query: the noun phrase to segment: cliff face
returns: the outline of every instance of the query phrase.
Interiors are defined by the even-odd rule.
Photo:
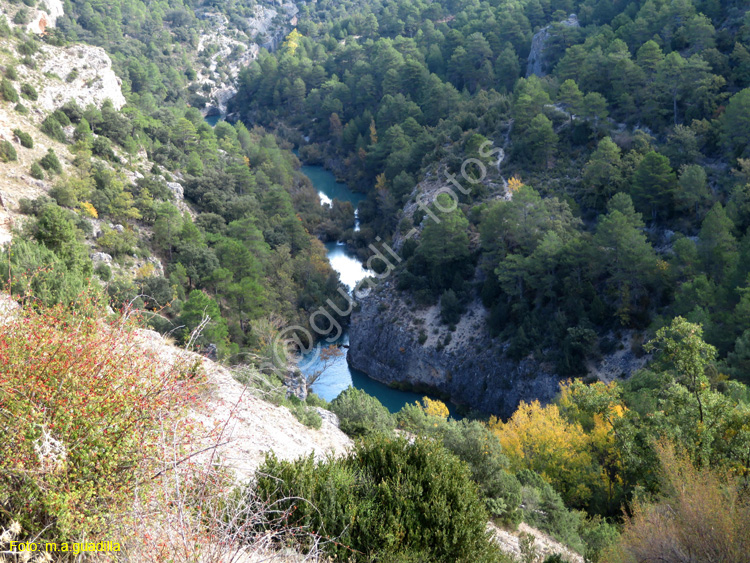
[[[350,344],[348,359],[351,366],[364,372],[372,378],[387,384],[405,383],[415,387],[431,388],[450,396],[451,401],[504,417],[510,416],[521,400],[529,401],[533,400],[550,401],[558,391],[559,378],[548,367],[531,358],[516,362],[504,357],[504,346],[491,338],[485,327],[485,311],[480,302],[472,303],[452,333],[440,321],[439,306],[419,310],[403,301],[402,295],[393,288],[393,283],[390,279],[371,292],[369,296],[360,301],[361,309],[353,314],[349,332]]]
[[[195,14],[207,23],[200,36],[196,54],[200,56],[205,53],[207,60],[196,60],[195,69],[201,68],[196,83],[209,100],[204,112],[207,115],[226,115],[229,102],[237,93],[236,81],[240,71],[257,57],[261,48],[273,51],[279,46],[286,35],[296,23],[297,6],[292,3],[285,3],[279,7],[274,3],[277,9],[259,4],[253,7],[253,15],[242,20],[242,25],[238,27],[224,15],[208,7],[202,9]]]
[[[533,75],[542,76],[547,75],[547,70],[544,59],[545,55],[544,51],[546,43],[552,35],[552,26],[549,25],[536,32],[533,37],[527,64],[526,77]],[[566,27],[579,27],[578,17],[572,13],[567,19],[559,23]]]

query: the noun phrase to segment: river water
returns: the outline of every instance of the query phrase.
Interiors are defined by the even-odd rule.
[[[397,412],[406,404],[421,400],[422,395],[415,393],[396,390],[369,378],[364,373],[349,366],[345,356],[349,336],[345,334],[334,344],[341,346],[343,354],[332,361],[312,387],[314,392],[329,402],[350,386],[361,389],[375,397],[392,412]],[[320,166],[305,165],[300,169],[312,182],[319,195],[322,205],[329,204],[334,198],[343,201],[349,201],[356,207],[366,196],[351,191],[346,185],[336,180],[334,175]],[[351,291],[358,282],[368,275],[361,261],[347,249],[343,243],[330,242],[326,244],[328,260],[333,268],[339,275],[341,280]],[[323,363],[318,359],[319,351],[315,350],[301,358],[300,368],[307,377],[324,368]]]
[[[307,377],[319,370],[325,370],[312,387],[313,392],[330,402],[351,385],[375,397],[392,412],[396,413],[407,404],[420,401],[424,395],[411,392],[398,390],[369,378],[366,374],[349,366],[345,356],[349,340],[346,332],[333,344],[341,348],[342,354],[326,365],[319,359],[320,348],[331,344],[319,344],[317,349],[301,357],[300,369]],[[317,191],[322,205],[330,205],[333,199],[351,202],[355,208],[355,232],[359,227],[358,215],[356,209],[365,196],[351,191],[345,184],[338,182],[332,173],[317,165],[302,165],[300,171],[308,177]],[[369,274],[363,266],[362,262],[341,243],[330,242],[325,244],[329,261],[332,267],[339,275],[341,281],[351,292],[358,282]],[[222,117],[218,115],[204,118],[213,127]],[[453,405],[448,405],[452,416],[459,418],[454,411]]]

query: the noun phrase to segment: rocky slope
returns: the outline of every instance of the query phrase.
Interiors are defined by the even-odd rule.
[[[258,391],[239,383],[228,369],[202,356],[174,346],[158,333],[150,330],[140,330],[141,346],[154,350],[162,361],[192,366],[196,361],[200,363],[208,376],[209,386],[208,396],[204,405],[192,415],[204,432],[194,449],[200,450],[201,446],[210,448],[203,459],[213,456],[215,462],[233,471],[237,481],[243,483],[248,481],[263,462],[267,453],[272,451],[281,459],[294,459],[313,453],[319,459],[329,454],[340,455],[346,452],[352,444],[351,439],[338,428],[336,416],[326,411],[322,412],[322,427],[318,430],[306,427],[295,418],[288,408],[271,404],[258,395]]]
[[[75,45],[63,48],[39,43],[40,51],[30,56],[33,65],[19,64],[24,57],[19,51],[20,40],[13,38],[0,39],[0,71],[13,65],[19,78],[13,81],[15,89],[20,90],[22,85],[29,84],[39,94],[37,99],[21,98],[21,102],[29,111],[25,114],[17,112],[13,103],[0,100],[0,140],[10,141],[16,150],[17,160],[1,164],[0,173],[0,245],[9,242],[11,229],[18,223],[18,203],[22,198],[33,199],[49,191],[55,181],[49,179],[37,180],[30,176],[30,165],[45,155],[48,149],[53,148],[65,170],[72,158],[67,146],[53,140],[38,129],[41,123],[51,112],[72,99],[82,107],[93,104],[99,107],[108,99],[118,109],[126,104],[121,89],[121,81],[115,76],[110,58],[102,48],[86,45]],[[62,7],[56,0],[47,0],[39,6],[47,8],[48,26],[52,26]],[[29,134],[33,140],[33,148],[23,148],[13,131],[17,129]],[[0,12],[9,20],[17,7],[0,2]]]
[[[548,25],[534,34],[528,59],[526,77],[533,75],[544,76],[548,73],[545,63],[545,46],[547,42],[552,36],[552,26]],[[568,19],[561,21],[560,25],[567,27],[579,27],[578,17],[574,14],[571,14]]]
[[[253,15],[238,22],[232,22],[223,14],[209,8],[203,9],[195,14],[206,23],[198,42],[196,67],[203,66],[194,84],[209,99],[208,104],[204,111],[206,115],[226,115],[228,101],[237,94],[236,80],[241,69],[257,57],[261,48],[271,50],[275,49],[288,31],[296,24],[298,9],[294,3],[286,3],[280,6],[274,3],[274,7],[258,4],[253,7]]]

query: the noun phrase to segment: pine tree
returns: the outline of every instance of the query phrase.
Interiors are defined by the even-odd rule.
[[[669,216],[671,212],[671,205],[673,198],[673,193],[677,184],[676,177],[666,157],[655,152],[651,151],[644,156],[637,168],[634,175],[632,190],[633,199],[639,209],[648,214],[654,219],[658,216]]]
[[[555,132],[551,121],[542,113],[533,118],[526,132],[524,145],[528,147],[531,158],[535,163],[545,168],[548,166],[550,159],[555,153],[557,148],[558,138]]]
[[[737,242],[731,231],[734,226],[732,222],[728,217],[721,203],[717,202],[708,213],[702,224],[699,236],[699,251],[705,271],[720,285],[732,273],[738,262],[739,255],[737,247]]]
[[[570,120],[572,124],[573,115],[581,112],[583,108],[583,101],[584,97],[575,81],[571,79],[566,79],[560,87],[557,98],[559,103],[570,113]]]
[[[599,210],[603,209],[606,202],[620,189],[623,180],[622,171],[621,153],[620,149],[609,137],[605,137],[599,143],[596,149],[583,169],[583,182],[585,190],[585,200],[589,206]]]
[[[746,157],[750,156],[750,88],[746,88],[736,94],[730,99],[726,109],[721,119],[722,133],[722,139],[731,157],[736,158]]]
[[[710,200],[710,195],[707,185],[707,176],[705,170],[700,165],[689,165],[682,168],[680,172],[679,187],[675,193],[675,209],[682,212],[688,211],[697,214],[701,205]]]

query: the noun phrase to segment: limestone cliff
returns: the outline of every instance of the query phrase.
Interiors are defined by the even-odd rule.
[[[193,85],[206,97],[208,105],[203,109],[206,115],[226,115],[229,101],[237,94],[236,82],[240,71],[257,57],[261,48],[271,51],[278,47],[286,34],[296,25],[298,9],[295,4],[289,2],[279,5],[273,3],[274,8],[269,5],[258,4],[253,7],[252,16],[233,22],[223,14],[207,6],[196,12],[197,17],[205,22],[196,51],[198,58],[195,62],[196,68],[202,66]]]
[[[114,106],[119,109],[126,104],[121,89],[121,83],[114,73],[111,60],[102,48],[85,45],[58,47],[41,43],[39,51],[31,56],[34,65],[16,64],[23,58],[19,51],[20,40],[15,37],[0,39],[0,69],[4,70],[9,66],[14,66],[18,77],[13,83],[17,91],[24,85],[29,85],[39,94],[37,99],[22,97],[21,102],[29,111],[25,113],[18,112],[13,103],[0,101],[0,140],[11,141],[17,153],[17,159],[3,164],[0,170],[0,245],[9,241],[11,229],[18,218],[18,201],[23,198],[34,199],[49,190],[54,182],[50,179],[38,180],[30,176],[30,165],[41,158],[52,147],[66,170],[72,157],[67,146],[52,139],[40,131],[39,126],[51,112],[73,99],[81,108],[92,104],[101,107],[105,100],[111,100]],[[33,148],[22,147],[14,132],[17,129],[30,135],[33,141]],[[72,127],[66,133],[72,135]]]
[[[78,45],[62,48],[44,45],[43,49],[41,73],[47,78],[43,85],[38,104],[42,109],[50,111],[56,109],[69,100],[73,100],[82,107],[92,104],[100,107],[108,98],[116,109],[122,108],[126,101],[121,89],[121,81],[114,72],[111,60],[103,48],[86,45]],[[19,67],[19,72],[25,71],[25,67]],[[62,80],[49,79],[56,76]]]
[[[543,76],[547,74],[547,70],[544,59],[545,55],[544,51],[546,43],[552,35],[552,26],[548,25],[534,34],[529,55],[527,61],[526,78],[532,75]],[[579,27],[578,17],[572,13],[567,20],[560,22],[560,25],[567,27]]]
[[[387,384],[406,384],[419,389],[433,389],[450,397],[451,401],[500,416],[509,416],[521,400],[550,400],[557,394],[559,379],[549,367],[529,357],[517,363],[505,357],[503,344],[491,338],[486,328],[485,310],[478,301],[471,304],[452,333],[439,322],[439,306],[419,309],[406,303],[403,296],[392,287],[393,283],[389,279],[361,301],[361,309],[352,314],[348,360],[351,366],[364,372],[372,378]]]

